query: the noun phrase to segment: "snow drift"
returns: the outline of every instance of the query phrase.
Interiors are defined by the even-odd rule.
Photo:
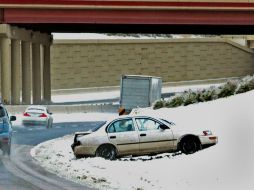
[[[100,189],[161,189],[165,190],[172,189],[189,189],[193,190],[206,189],[211,190],[215,189],[220,190],[228,189],[235,190],[242,189],[249,190],[253,188],[254,184],[254,140],[253,136],[254,132],[254,91],[213,101],[204,103],[200,103],[184,107],[172,108],[163,108],[158,110],[146,109],[138,109],[134,114],[143,114],[160,117],[170,120],[176,123],[179,127],[183,126],[192,129],[209,129],[219,137],[219,144],[191,155],[183,155],[163,154],[152,157],[146,156],[132,159],[130,158],[124,158],[114,161],[110,161],[99,158],[87,158],[76,160],[70,147],[74,135],[72,135],[49,141],[41,144],[32,149],[31,153],[38,162],[48,170],[61,176],[86,185]]]

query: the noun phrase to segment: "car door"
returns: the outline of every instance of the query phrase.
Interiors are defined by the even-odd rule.
[[[120,155],[137,154],[139,150],[139,139],[138,132],[136,129],[132,118],[126,118],[122,119],[119,119],[115,121],[114,121],[107,127],[107,131],[108,137],[110,142],[116,146]]]
[[[138,127],[140,142],[140,152],[141,154],[146,153],[154,153],[168,151],[172,149],[173,149],[173,145],[174,139],[172,131],[170,128],[162,130],[159,126],[163,124],[157,120],[153,118],[136,118],[135,120]]]

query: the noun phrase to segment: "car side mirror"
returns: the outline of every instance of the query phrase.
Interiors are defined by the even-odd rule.
[[[16,116],[10,116],[10,121],[16,121]]]
[[[167,126],[168,125],[162,124],[158,127],[160,127],[160,129],[165,130],[170,128]]]

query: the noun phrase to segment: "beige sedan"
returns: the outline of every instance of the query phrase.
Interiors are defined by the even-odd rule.
[[[217,144],[217,137],[207,130],[203,131],[199,134],[195,134],[190,132],[184,132],[183,130],[179,130],[177,126],[173,123],[163,119],[144,116],[122,116],[111,121],[105,123],[90,131],[84,132],[79,132],[75,133],[74,140],[72,147],[74,153],[77,158],[85,156],[97,156],[112,160],[118,157],[129,155],[135,156],[160,153],[165,152],[172,152],[181,151],[186,154],[191,154],[205,147]]]

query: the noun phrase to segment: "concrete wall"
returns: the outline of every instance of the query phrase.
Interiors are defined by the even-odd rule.
[[[162,77],[163,82],[209,79],[229,77],[235,77],[242,76],[254,73],[254,54],[252,50],[227,40],[217,39],[189,39],[155,40],[139,40],[91,40],[55,41],[51,49],[52,89],[85,88],[91,87],[112,86],[120,85],[120,78],[122,74],[137,74],[158,76]]]

